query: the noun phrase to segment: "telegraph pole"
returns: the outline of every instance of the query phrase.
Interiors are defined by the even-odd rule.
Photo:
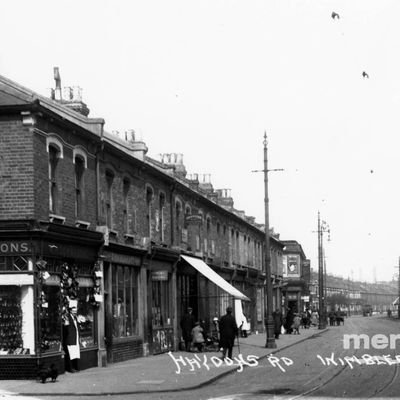
[[[252,172],[264,172],[264,182],[265,196],[264,200],[265,206],[265,260],[264,265],[266,280],[264,288],[264,309],[266,332],[266,341],[265,348],[276,348],[274,329],[274,322],[272,313],[273,295],[273,288],[271,278],[271,261],[270,246],[269,223],[269,207],[268,184],[268,173],[272,171],[283,171],[283,169],[268,169],[268,161],[267,136],[265,131],[263,144],[264,146],[264,170],[253,170]]]
[[[398,284],[398,306],[397,304],[398,308],[398,319],[400,319],[400,256],[399,259],[399,263],[398,268],[399,266]]]
[[[319,322],[318,329],[324,329],[325,327],[323,316],[323,307],[324,285],[323,273],[322,252],[322,236],[320,216],[320,212],[318,210],[318,227],[317,231],[318,235],[318,269],[319,291]]]
[[[277,346],[275,342],[274,327],[274,323],[272,311],[273,298],[271,276],[271,265],[269,227],[269,207],[268,184],[268,163],[267,136],[264,132],[264,139],[263,143],[264,147],[264,167],[265,205],[265,269],[266,281],[264,297],[264,308],[267,312],[266,321],[266,341],[265,348],[276,348]]]
[[[319,292],[319,322],[318,329],[326,329],[325,295],[326,297],[326,281],[325,258],[323,248],[323,232],[326,231],[330,232],[328,227],[325,221],[321,221],[320,217],[320,213],[318,210],[318,270]]]

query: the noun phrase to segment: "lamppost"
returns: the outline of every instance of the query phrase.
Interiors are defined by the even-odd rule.
[[[274,327],[274,322],[272,313],[273,295],[273,289],[271,279],[271,260],[270,247],[269,224],[269,207],[268,184],[268,173],[271,171],[281,171],[284,169],[268,169],[268,161],[267,136],[265,131],[263,144],[264,146],[264,175],[265,197],[264,202],[265,200],[265,269],[266,281],[264,297],[264,310],[266,310],[266,334],[267,332],[265,348],[276,348],[277,346],[275,342]]]
[[[266,341],[265,348],[276,348],[277,346],[275,341],[274,328],[274,322],[272,312],[273,297],[271,277],[271,260],[270,247],[269,224],[269,207],[268,184],[268,173],[272,171],[283,171],[283,169],[268,169],[268,163],[267,136],[265,131],[263,140],[264,150],[264,170],[253,170],[252,172],[264,172],[265,199],[264,197],[265,207],[265,267],[266,282],[264,286],[264,311],[266,319],[265,321],[266,329]]]
[[[321,221],[320,217],[320,213],[318,210],[318,270],[319,292],[319,322],[318,329],[326,329],[326,321],[325,298],[325,294],[326,292],[324,288],[326,286],[325,281],[324,265],[323,238],[323,232],[327,232],[330,233],[329,228],[325,221]]]
[[[398,269],[399,267],[398,280],[398,305],[397,303],[398,309],[398,319],[400,319],[400,256],[399,258],[399,262]]]

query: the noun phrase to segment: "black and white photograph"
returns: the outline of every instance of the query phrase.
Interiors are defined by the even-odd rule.
[[[17,0],[1,3],[0,45],[0,400],[127,400],[400,399],[400,4],[399,0]]]

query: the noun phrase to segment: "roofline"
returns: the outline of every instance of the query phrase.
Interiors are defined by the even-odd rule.
[[[5,106],[6,109],[11,107],[16,110],[29,108],[29,105],[39,105],[48,110],[73,123],[78,126],[101,137],[105,120],[102,118],[89,118],[61,104],[54,100],[49,99],[1,75],[0,76],[0,83],[10,87],[22,95],[27,97],[27,99],[23,99],[27,102],[27,107],[23,104],[17,104],[14,106]],[[17,97],[14,93],[8,93],[13,96]]]

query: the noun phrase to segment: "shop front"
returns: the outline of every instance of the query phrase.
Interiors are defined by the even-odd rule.
[[[96,284],[94,273],[96,266],[98,248],[102,242],[101,238],[94,233],[81,236],[80,244],[76,243],[72,237],[68,241],[49,227],[46,232],[41,231],[21,233],[13,237],[13,232],[1,232],[0,251],[0,379],[21,379],[36,378],[39,365],[48,366],[54,362],[60,373],[64,373],[66,352],[63,340],[63,325],[70,301],[74,301],[78,308],[77,320],[79,325],[80,365],[81,369],[97,366],[97,314],[98,304],[94,299]]]
[[[163,248],[153,247],[152,252],[147,260],[147,290],[148,308],[147,331],[147,338],[149,346],[149,352],[154,355],[176,350],[178,343],[176,336],[177,328],[177,319],[176,314],[177,306],[176,283],[177,281],[176,266],[179,256],[179,252]]]
[[[179,318],[182,316],[188,306],[192,307],[195,318],[201,321],[204,325],[206,330],[210,333],[213,328],[213,319],[222,317],[226,312],[226,308],[230,306],[234,307],[234,311],[236,318],[242,320],[245,313],[251,314],[247,304],[251,300],[239,290],[239,289],[228,282],[230,274],[222,271],[219,273],[215,272],[212,268],[201,259],[185,255],[182,255],[178,267],[178,300],[180,304],[177,309],[180,310]],[[235,284],[239,286],[245,287],[245,282],[236,282]],[[239,299],[239,303],[235,301]],[[240,307],[236,305],[240,303]]]
[[[142,312],[143,308],[141,274],[144,252],[139,250],[124,248],[111,245],[102,253],[104,268],[105,315],[105,330],[107,354],[107,362],[112,363],[126,360],[143,356],[143,325],[144,317]]]

